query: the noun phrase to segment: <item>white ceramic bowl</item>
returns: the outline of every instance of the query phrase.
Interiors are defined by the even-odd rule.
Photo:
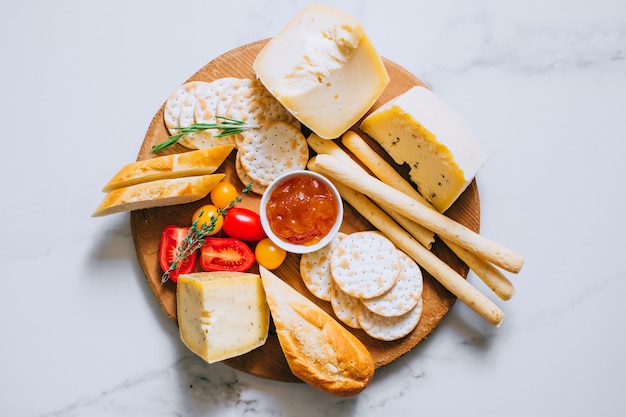
[[[341,196],[332,182],[325,177],[317,173],[306,170],[296,170],[284,174],[275,179],[268,187],[261,198],[260,207],[260,216],[262,225],[267,235],[272,241],[275,244],[288,252],[300,254],[313,252],[325,246],[338,234],[343,218],[343,206]],[[307,176],[315,178],[327,186],[337,202],[337,216],[334,224],[329,233],[318,242],[312,245],[296,244],[288,242],[277,236],[271,229],[266,209],[269,198],[272,194],[276,187],[288,180],[300,176]]]

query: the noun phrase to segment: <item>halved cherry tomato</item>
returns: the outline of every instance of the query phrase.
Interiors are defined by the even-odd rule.
[[[258,241],[267,236],[262,226],[259,214],[246,208],[234,207],[228,211],[224,217],[223,229],[226,234],[233,238],[245,241]]]
[[[171,264],[175,259],[177,250],[181,245],[184,240],[186,235],[189,230],[189,227],[178,227],[174,225],[169,225],[163,230],[161,240],[159,254],[159,262],[163,272],[166,272],[169,268]],[[192,272],[195,268],[198,253],[194,252],[184,261],[180,263],[176,269],[170,272],[169,277],[173,282],[177,282],[179,275]]]
[[[285,250],[277,246],[268,238],[264,238],[257,243],[255,250],[255,256],[258,263],[262,266],[269,270],[277,269],[282,264],[285,259],[287,254]]]
[[[215,217],[216,220],[212,231],[206,235],[213,235],[218,233],[222,228],[224,221],[224,217],[220,214],[219,210],[216,206],[211,204],[207,204],[200,207],[196,211],[192,217],[192,222],[197,220],[198,222],[197,226],[198,230],[201,230],[203,224],[206,224],[206,228],[210,226],[212,217]]]
[[[210,195],[211,202],[216,206],[220,208],[224,208],[230,205],[231,202],[235,201],[239,193],[237,189],[234,185],[230,183],[225,181],[221,181],[211,190]]]
[[[242,272],[248,270],[253,264],[255,260],[254,252],[243,242],[239,240],[231,238],[219,238],[213,237],[211,238],[206,238],[204,244],[200,250],[200,267],[206,271],[233,271]]]

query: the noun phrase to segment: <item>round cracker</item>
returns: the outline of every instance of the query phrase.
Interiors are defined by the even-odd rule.
[[[166,101],[164,108],[164,122],[170,134],[174,135],[178,133],[177,127],[181,127],[180,122],[180,115],[186,100],[189,96],[195,94],[195,90],[207,84],[205,81],[193,81],[192,82],[188,82],[180,86],[175,90],[171,94]]]
[[[193,123],[217,123],[215,116],[217,102],[221,93],[239,80],[239,78],[229,77],[223,77],[207,83],[201,86],[195,90],[195,100],[193,100],[191,94],[187,99],[179,117],[182,126],[187,126]],[[220,130],[215,129],[210,129],[199,132],[193,132],[186,135],[179,140],[180,144],[188,148],[195,149],[202,149],[218,145],[230,144],[234,144],[234,139],[232,135],[221,137],[216,137]]]
[[[401,268],[397,279],[393,287],[388,291],[380,296],[362,300],[364,306],[374,313],[387,317],[395,317],[403,315],[412,309],[419,301],[421,297],[423,288],[423,282],[422,273],[416,262],[402,251],[398,251],[400,256]]]
[[[243,139],[239,148],[241,166],[246,172],[248,177],[260,185],[267,186],[278,176],[287,172],[300,169],[305,169],[309,156],[308,145],[306,139],[299,129],[285,122],[270,122],[259,127],[242,132]]]
[[[180,106],[178,118],[178,127],[187,127],[192,125],[195,121],[195,109],[198,98],[199,91],[209,83],[199,82],[194,84],[193,88],[189,89],[188,93],[182,101],[182,105]]]
[[[358,313],[359,305],[361,301],[357,298],[351,296],[342,291],[332,280],[330,284],[331,294],[331,305],[336,317],[342,322],[352,328],[361,328],[358,318]]]
[[[235,144],[234,135],[230,135],[221,137],[216,137],[215,134],[216,130],[204,130],[206,131],[192,132],[187,134],[179,139],[178,143],[190,149],[204,149],[215,146]]]
[[[423,302],[421,297],[414,308],[403,315],[395,317],[386,317],[375,314],[368,309],[361,303],[358,310],[358,320],[361,327],[368,335],[376,339],[384,341],[391,341],[399,339],[406,336],[416,328],[421,317],[423,308]]]
[[[273,96],[263,87],[259,88],[252,88],[248,90],[248,94],[239,94],[233,97],[229,106],[226,111],[225,116],[232,119],[244,121],[248,124],[260,125],[268,122],[277,121],[282,121],[291,124],[300,129],[300,122]]]
[[[247,172],[242,168],[240,159],[240,155],[239,150],[236,155],[235,162],[235,170],[237,175],[240,180],[245,186],[251,183],[251,191],[259,195],[263,194],[268,186],[259,184],[248,176]]]
[[[243,122],[253,124],[253,119],[250,105],[256,101],[262,101],[266,99],[272,99],[273,97],[264,87],[260,86],[255,87],[251,86],[246,88],[240,88],[231,95],[229,100],[222,103],[225,105],[222,116],[243,121]],[[252,106],[253,109],[256,106]]]
[[[264,86],[249,86],[251,87],[241,88],[232,95],[228,105],[224,110],[223,117],[241,121],[247,124],[260,126],[260,124],[253,109],[258,108],[254,103],[258,101],[271,100],[274,98]],[[232,135],[236,148],[240,147],[244,137],[242,132]]]
[[[336,284],[346,293],[356,298],[370,298],[380,296],[392,288],[396,281],[400,271],[400,259],[399,254],[392,242],[381,234],[373,231],[354,232],[340,241],[333,252],[330,265],[332,277]]]
[[[240,83],[241,79],[233,77],[223,77],[210,82],[198,92],[198,97],[196,105],[194,109],[194,118],[197,123],[216,123],[216,118],[217,104],[222,93],[231,88],[236,88],[235,85]]]
[[[340,231],[335,238],[324,247],[316,251],[303,254],[300,259],[300,274],[305,285],[310,292],[315,296],[320,299],[327,301],[331,301],[331,289],[332,279],[330,271],[330,256],[341,239],[347,235]]]
[[[225,117],[228,108],[235,99],[240,100],[244,99],[246,97],[251,97],[258,88],[263,87],[261,82],[258,79],[244,78],[233,81],[229,87],[221,92],[216,104],[215,115]]]

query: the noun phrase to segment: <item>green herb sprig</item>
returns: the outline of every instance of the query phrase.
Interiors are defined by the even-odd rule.
[[[194,220],[181,244],[177,249],[175,259],[171,261],[168,269],[162,276],[162,284],[168,281],[172,272],[193,253],[202,247],[205,240],[214,230],[219,217],[212,215],[208,224],[204,223],[198,228],[198,221],[204,211],[200,211],[198,218]],[[243,200],[243,196],[251,191],[252,183],[245,186],[240,195],[239,195],[225,207],[217,210],[220,216],[225,216],[228,211]]]
[[[221,132],[213,136],[218,138],[240,133],[248,129],[259,128],[259,125],[249,125],[242,121],[222,116],[216,116],[216,119],[221,120],[221,122],[215,123],[195,123],[186,127],[175,127],[175,129],[179,130],[179,133],[169,136],[168,140],[159,144],[155,145],[151,148],[150,153],[157,153],[164,149],[177,143],[184,136],[191,133],[200,132],[212,129],[219,130]]]

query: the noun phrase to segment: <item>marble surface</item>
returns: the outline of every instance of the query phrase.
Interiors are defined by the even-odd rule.
[[[0,119],[4,146],[0,165],[1,297],[0,411],[5,416],[352,416],[401,415],[612,416],[624,413],[626,288],[624,199],[626,186],[623,170],[626,124],[626,2],[621,0],[571,1],[329,1],[361,21],[381,54],[410,70],[443,97],[477,132],[492,157],[479,175],[483,234],[522,253],[527,261],[520,275],[510,276],[517,289],[511,301],[494,300],[507,314],[501,328],[492,328],[459,302],[431,337],[404,357],[378,371],[372,384],[361,395],[346,400],[325,395],[303,384],[287,384],[260,379],[218,364],[207,366],[180,343],[176,328],[165,318],[148,287],[136,259],[127,213],[96,219],[89,216],[102,198],[101,187],[120,166],[134,160],[152,116],[175,87],[217,55],[246,43],[274,35],[307,1],[103,1],[99,2],[23,0],[0,3]],[[472,273],[467,279],[484,289]]]

